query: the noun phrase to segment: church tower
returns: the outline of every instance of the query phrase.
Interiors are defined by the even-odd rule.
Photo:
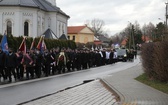
[[[46,0],[49,2],[54,6],[56,6],[56,0]]]

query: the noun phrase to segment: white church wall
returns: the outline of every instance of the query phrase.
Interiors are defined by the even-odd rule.
[[[56,33],[60,36],[59,37],[63,34],[67,35],[67,22],[68,18],[60,14],[58,14],[57,17],[57,28],[58,32]]]
[[[56,21],[57,23],[56,12],[50,12],[49,11],[48,16],[51,20],[50,30],[51,29],[57,36],[56,32],[57,34],[57,29],[56,26],[57,28],[56,24],[57,24]],[[49,28],[48,26],[47,30]],[[49,24],[49,23],[48,22],[48,24]]]
[[[65,16],[59,13],[55,12],[47,12],[40,9],[35,8],[23,7],[9,6],[11,7],[5,6],[1,6],[0,9],[0,34],[4,34],[4,33],[7,28],[6,20],[7,22],[8,18],[12,23],[12,34],[15,36],[19,36],[24,35],[24,22],[26,22],[26,20],[29,24],[29,32],[28,32],[30,37],[36,37],[41,35],[49,28],[59,37],[64,33],[66,36],[67,34],[67,22],[68,18]],[[53,5],[55,0],[47,0],[50,1]],[[51,21],[48,20],[50,19]]]
[[[2,17],[2,11],[0,9],[0,34],[4,35],[3,34],[4,32],[2,26],[3,22]]]
[[[15,10],[12,10],[8,8],[2,9],[0,7],[0,10],[4,10],[2,11],[0,11],[2,15],[0,16],[1,18],[1,23],[2,21],[1,28],[1,33],[5,34],[4,33],[7,27],[7,22],[9,19],[12,23],[12,34],[14,34],[14,24],[15,20],[14,17],[16,14],[15,15]]]

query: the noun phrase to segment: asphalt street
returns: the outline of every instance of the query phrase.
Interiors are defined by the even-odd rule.
[[[121,71],[136,65],[141,61],[138,59],[137,59],[133,62],[119,62],[115,64],[103,66],[101,67],[97,67],[85,70],[67,73],[65,74],[56,75],[48,77],[40,78],[41,79],[36,79],[20,82],[13,83],[4,85],[0,85],[0,105],[14,105],[27,101],[49,94],[54,93],[61,90],[65,89],[65,88],[74,86],[80,84],[85,80],[89,80],[101,78],[105,76],[111,75],[115,72]]]

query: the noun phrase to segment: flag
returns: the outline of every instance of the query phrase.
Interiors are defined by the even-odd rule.
[[[33,40],[31,44],[30,50],[36,49],[35,48],[35,38],[33,38]]]
[[[36,48],[41,51],[41,54],[44,50],[48,49],[46,47],[46,45],[44,41],[44,36],[41,36],[37,46]]]
[[[25,53],[26,53],[26,37],[23,37],[22,43],[20,44],[19,51],[21,51]]]
[[[8,48],[7,35],[6,30],[1,41],[1,44],[0,45],[3,51],[7,54],[8,54]]]

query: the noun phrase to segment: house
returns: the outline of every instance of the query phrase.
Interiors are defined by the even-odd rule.
[[[39,36],[43,34],[50,35],[45,37],[50,38],[59,38],[62,34],[66,34],[67,36],[67,22],[70,17],[65,13],[58,7],[56,5],[56,0],[0,0],[0,34],[3,34],[5,31],[6,30],[8,35],[9,34],[10,34],[14,36],[20,36],[24,35],[26,36],[35,37]]]
[[[69,40],[73,40],[77,43],[81,43],[85,44],[89,42],[94,42],[94,32],[86,25],[82,26],[68,26],[68,38]]]
[[[144,41],[146,43],[152,42],[152,41],[149,36],[143,35],[142,36],[142,41]]]
[[[129,38],[124,38],[126,39],[123,39],[120,45],[121,47],[125,47],[127,43],[128,39]]]
[[[105,36],[103,35],[95,35],[95,36],[97,40],[95,40],[95,44],[97,45],[100,44],[104,46],[109,46],[109,44],[111,40]]]

